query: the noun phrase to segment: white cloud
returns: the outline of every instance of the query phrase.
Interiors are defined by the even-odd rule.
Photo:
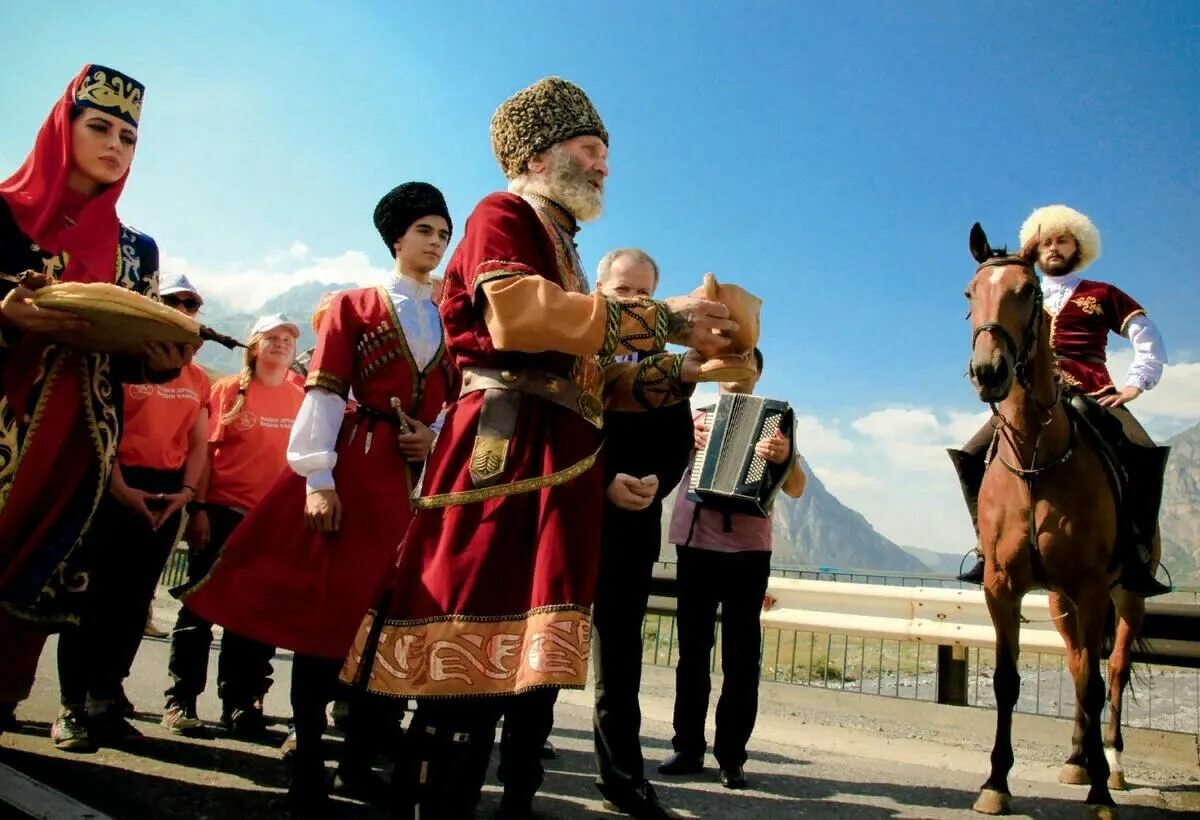
[[[923,409],[889,408],[870,413],[853,422],[854,429],[870,438],[880,441],[928,442],[936,438],[940,428],[937,418],[931,411]]]
[[[180,257],[163,256],[162,269],[167,272],[186,274],[200,290],[205,300],[215,300],[246,311],[253,311],[269,299],[297,285],[313,281],[329,284],[354,283],[361,286],[385,283],[393,273],[389,270],[373,267],[367,255],[360,251],[351,250],[334,257],[311,257],[308,246],[297,240],[284,252],[271,254],[255,264],[232,266],[224,270],[203,269]]]
[[[797,447],[802,449],[809,460],[820,462],[825,459],[848,455],[854,450],[854,443],[842,435],[836,427],[824,424],[815,416],[797,414],[795,421]]]
[[[1145,393],[1128,406],[1153,436],[1160,439],[1166,438],[1200,422],[1200,362],[1181,361],[1166,365],[1161,381],[1155,388]],[[1124,383],[1126,374],[1133,357],[1132,350],[1123,348],[1109,356],[1109,370],[1118,386]]]

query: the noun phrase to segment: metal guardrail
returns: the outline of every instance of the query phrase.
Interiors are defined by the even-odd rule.
[[[991,675],[996,663],[990,643],[975,645],[963,642],[942,643],[857,634],[835,621],[822,628],[797,626],[767,614],[761,647],[762,679],[849,692],[994,709]],[[1200,642],[1200,587],[1177,587],[1174,593],[1149,603],[1145,635],[1150,639],[1152,652],[1136,656],[1133,695],[1125,700],[1124,724],[1200,735],[1200,672],[1194,659],[1154,650],[1168,641]],[[1074,687],[1058,643],[1035,652],[1024,639],[1020,665],[1023,684],[1018,712],[1071,718],[1074,712]],[[659,562],[651,589],[652,597],[643,625],[644,663],[673,667],[677,664],[674,562]],[[772,571],[773,578],[828,581],[886,587],[922,587],[938,594],[958,589],[979,592],[956,581],[952,576],[814,567],[776,567]],[[187,546],[181,543],[170,555],[159,582],[169,588],[186,580]],[[710,668],[720,672],[720,623]],[[1026,625],[1023,635],[1032,633],[1039,625]],[[1033,595],[1024,611],[1032,615]]]
[[[769,680],[861,693],[994,709],[991,676],[996,664],[990,640],[936,642],[858,633],[837,617],[811,623],[793,623],[781,610],[776,616],[764,612],[762,678]],[[1176,590],[1167,603],[1150,602],[1145,633],[1151,643],[1150,653],[1137,656],[1132,697],[1127,697],[1123,718],[1126,725],[1199,734],[1200,726],[1200,646],[1200,590],[1190,587]],[[1074,688],[1055,632],[1054,641],[1042,640],[1043,651],[1023,651],[1020,662],[1023,685],[1017,711],[1070,718],[1074,711]],[[644,622],[645,663],[674,666],[677,661],[674,609],[674,564],[663,562],[657,567],[649,611]],[[949,591],[965,587],[951,577],[823,568],[775,568],[774,578],[806,578],[885,586],[924,586],[920,597],[944,599]],[[714,670],[720,671],[720,626],[711,662]],[[873,596],[872,590],[862,588],[843,596],[827,591],[833,597]],[[1185,644],[1186,654],[1161,651],[1172,642]],[[1023,647],[1031,649],[1024,637],[1045,624],[1024,626]],[[1032,595],[1026,603],[1026,616],[1036,614]],[[976,587],[965,593],[983,599]],[[774,579],[768,594],[781,585]],[[900,593],[879,591],[880,597]]]

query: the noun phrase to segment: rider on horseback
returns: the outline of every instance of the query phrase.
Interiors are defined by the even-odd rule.
[[[1146,597],[1166,593],[1170,588],[1154,579],[1152,554],[1165,462],[1165,448],[1158,448],[1124,405],[1158,384],[1167,358],[1160,333],[1139,304],[1113,285],[1081,278],[1079,274],[1100,256],[1100,233],[1085,215],[1062,204],[1035,209],[1019,231],[1022,247],[1035,240],[1045,310],[1050,316],[1050,344],[1057,359],[1061,389],[1085,421],[1103,437],[1127,476],[1129,534],[1118,547],[1122,568],[1119,584],[1130,593]],[[978,537],[977,500],[987,463],[987,453],[996,432],[992,419],[959,451],[950,451]],[[1135,354],[1122,389],[1114,385],[1106,365],[1106,347],[1109,330],[1130,339]],[[978,563],[958,579],[982,585],[985,563],[977,545]]]

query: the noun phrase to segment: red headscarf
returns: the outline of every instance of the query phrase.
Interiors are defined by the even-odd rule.
[[[60,278],[65,281],[111,282],[115,280],[120,226],[115,207],[129,173],[87,200],[74,218],[77,224],[68,226],[63,217],[78,206],[79,195],[67,188],[67,178],[73,164],[71,138],[71,113],[75,103],[76,93],[92,66],[88,65],[73,79],[39,131],[33,150],[19,169],[0,184],[0,193],[10,208],[17,226],[38,245],[51,253],[68,252],[68,265]]]

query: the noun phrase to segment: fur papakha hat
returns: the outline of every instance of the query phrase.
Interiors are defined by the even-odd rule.
[[[1020,245],[1023,249],[1028,242],[1040,235],[1052,235],[1067,231],[1074,237],[1078,245],[1079,263],[1072,273],[1078,273],[1097,260],[1101,254],[1101,239],[1099,231],[1086,215],[1072,208],[1062,204],[1045,206],[1037,209],[1026,219],[1021,228],[1019,236]]]
[[[602,120],[585,92],[576,85],[558,77],[547,77],[518,92],[499,106],[492,119],[490,130],[493,151],[507,178],[512,179],[527,171],[527,162],[538,153],[558,143],[577,136],[595,135],[608,144],[609,136]]]
[[[436,215],[443,217],[452,232],[453,224],[443,194],[433,185],[423,182],[406,182],[389,191],[378,203],[374,212],[374,223],[383,241],[394,257],[396,240],[403,236],[414,222],[425,216]]]

